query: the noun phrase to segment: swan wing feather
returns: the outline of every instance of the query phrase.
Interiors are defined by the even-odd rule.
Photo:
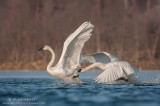
[[[81,60],[82,63],[93,63],[100,62],[105,64],[110,62],[113,61],[119,61],[119,59],[109,53],[105,52],[98,52],[96,53],[84,55],[82,55]]]
[[[64,45],[63,49],[62,54],[58,63],[58,65],[64,66],[62,67],[64,68],[73,69],[80,65],[80,57],[81,51],[85,43],[90,37],[92,35],[91,32],[93,31],[94,25],[93,25],[89,22],[84,22],[77,30],[68,37],[64,43]]]
[[[105,70],[103,71],[105,72],[103,72],[95,78],[95,82],[102,83],[107,83],[113,81],[115,81],[122,77],[126,77],[125,78],[129,75],[134,73],[135,72],[133,68],[132,68],[128,62],[111,62],[113,63],[108,63]]]

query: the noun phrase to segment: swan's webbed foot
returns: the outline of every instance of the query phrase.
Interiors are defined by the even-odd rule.
[[[72,79],[75,79],[79,77],[79,75],[75,76],[73,76]]]

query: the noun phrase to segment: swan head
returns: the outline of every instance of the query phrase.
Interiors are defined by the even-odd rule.
[[[44,50],[49,50],[50,48],[50,46],[47,45],[43,46],[43,47],[38,49],[39,51]]]

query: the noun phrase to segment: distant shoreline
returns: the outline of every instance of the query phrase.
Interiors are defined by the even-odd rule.
[[[15,69],[15,71],[20,70],[33,71],[31,70],[38,71],[45,71],[48,63],[46,63],[42,61],[36,61],[34,62],[5,62],[0,64],[0,71],[6,70],[10,70],[14,71]],[[144,61],[140,61],[142,62],[135,63],[129,62],[132,66],[139,70],[160,70],[160,62],[158,61],[153,62],[147,61],[148,62]],[[87,66],[86,64],[82,64],[82,67],[86,67]]]

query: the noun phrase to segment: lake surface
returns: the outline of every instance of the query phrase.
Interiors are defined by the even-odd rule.
[[[145,106],[160,106],[160,71],[144,72],[138,72],[139,77],[143,80],[144,84],[118,84],[112,85],[98,84],[93,81],[93,78],[99,74],[99,72],[91,72],[81,73],[80,75],[80,79],[88,84],[84,85],[72,85],[64,84],[64,81],[54,77],[50,75],[46,72],[2,72],[4,71],[0,72],[0,106],[56,106],[95,106],[99,105],[104,106]]]

